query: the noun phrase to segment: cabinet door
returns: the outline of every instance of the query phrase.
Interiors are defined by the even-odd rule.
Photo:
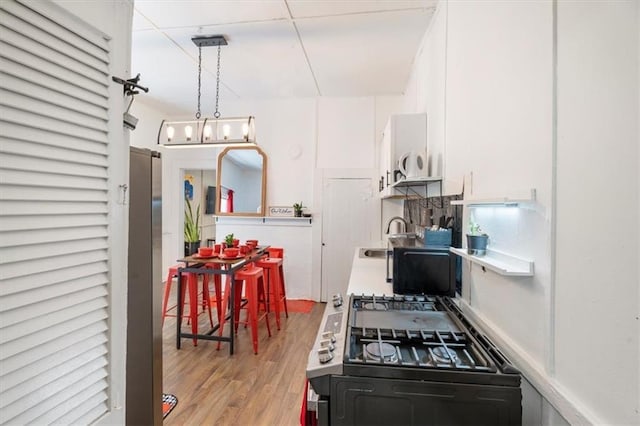
[[[380,164],[379,168],[382,181],[381,190],[381,196],[387,195],[391,190],[390,186],[392,182],[393,163],[392,158],[391,135],[390,122],[388,122],[382,135],[380,149]]]
[[[385,128],[381,143],[380,162],[380,173],[384,180],[381,194],[382,198],[394,195],[395,191],[391,186],[400,176],[396,176],[396,170],[398,170],[398,161],[403,154],[412,151],[426,151],[427,142],[426,138],[427,130],[427,118],[426,113],[417,113],[413,114],[400,114],[391,116]]]
[[[392,135],[392,143],[396,161],[405,153],[412,151],[426,151],[427,147],[427,118],[426,113],[419,113],[415,114],[405,114],[393,116],[392,127],[391,125]]]

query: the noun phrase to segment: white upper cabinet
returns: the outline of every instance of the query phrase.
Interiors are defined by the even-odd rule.
[[[410,152],[419,153],[426,153],[427,147],[427,117],[426,113],[417,113],[413,114],[405,114],[391,115],[382,135],[380,143],[380,164],[379,168],[380,174],[379,182],[380,196],[386,198],[399,194],[392,187],[393,184],[404,177],[400,170],[399,160],[405,154]],[[424,176],[428,173],[425,163]]]

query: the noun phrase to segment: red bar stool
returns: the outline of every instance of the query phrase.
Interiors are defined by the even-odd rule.
[[[168,305],[173,278],[178,276],[178,268],[186,266],[182,263],[174,265],[169,268],[166,281],[165,283],[163,299],[162,316],[162,326],[166,316],[176,316],[167,314],[168,310],[174,308],[175,306],[169,308]],[[182,291],[183,289],[182,299],[184,302],[187,285],[186,287],[187,279],[186,274],[183,274],[183,284]]]
[[[267,284],[268,310],[270,311],[272,304],[274,307],[277,327],[280,331],[280,320],[281,304],[283,304],[286,318],[288,318],[288,312],[286,296],[286,290],[284,277],[283,264],[284,252],[283,248],[268,248],[269,257],[258,260],[255,264],[259,267],[263,268],[267,277]]]
[[[191,323],[192,334],[197,334],[198,320],[198,308],[199,303],[198,298],[198,274],[189,272],[183,272],[182,277],[182,306],[183,318],[186,316]],[[163,309],[162,326],[166,316],[176,316],[167,313],[169,309],[173,309],[174,307],[168,308],[168,302],[174,277],[178,277],[178,269],[185,266],[183,264],[178,264],[170,267],[168,273],[164,291],[163,304]],[[208,284],[208,275],[204,273],[202,292],[202,300],[203,312],[207,309],[211,326],[213,327],[213,321],[211,312],[210,299]],[[188,289],[189,297],[189,315],[185,315],[186,293]],[[194,345],[197,345],[197,339],[193,338]]]
[[[280,299],[275,299],[278,300],[278,305],[281,300],[284,306],[285,313],[285,317],[288,318],[288,312],[286,295],[285,276],[282,263],[279,267],[279,272],[281,284],[280,291]],[[280,258],[284,263],[284,249],[276,247],[271,247],[268,249],[269,257],[276,258]]]
[[[254,353],[258,354],[258,321],[264,316],[267,328],[269,337],[271,336],[270,326],[268,316],[268,312],[266,312],[266,295],[264,285],[264,278],[263,269],[250,266],[246,266],[234,274],[235,281],[234,306],[235,317],[232,326],[235,325],[235,330],[232,332],[237,332],[237,327],[239,323],[239,314],[241,302],[243,285],[245,285],[247,303],[248,307],[247,319],[247,323],[251,328],[252,338]],[[225,322],[225,315],[229,301],[230,289],[230,276],[226,281],[222,307],[222,314],[220,317],[219,335],[222,336]],[[258,319],[259,303],[261,300],[265,305],[265,313]],[[220,347],[220,342],[218,342],[218,350]]]
[[[222,303],[221,280],[221,274],[213,274],[214,288],[214,298],[208,297],[209,307],[214,300],[216,304],[217,317],[219,325],[223,319]],[[204,268],[213,269],[221,269],[221,265],[216,263],[206,263]],[[210,274],[204,274],[203,285],[208,288],[208,279]]]

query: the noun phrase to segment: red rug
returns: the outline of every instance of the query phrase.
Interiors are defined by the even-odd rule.
[[[290,313],[303,313],[307,314],[311,312],[316,303],[316,302],[311,300],[295,299],[296,300],[287,299],[287,308]]]

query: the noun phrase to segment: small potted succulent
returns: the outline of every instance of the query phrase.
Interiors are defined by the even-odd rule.
[[[239,240],[235,239],[233,233],[230,234],[226,235],[224,239],[225,243],[225,247],[223,251],[223,254],[228,257],[237,257],[240,251],[237,245]]]
[[[293,205],[294,211],[294,216],[297,217],[302,217],[302,213],[303,207],[302,202],[298,203],[294,203]]]
[[[469,232],[467,235],[467,253],[473,255],[480,256],[484,256],[486,253],[489,236],[481,230],[479,225],[471,220],[469,226]]]

